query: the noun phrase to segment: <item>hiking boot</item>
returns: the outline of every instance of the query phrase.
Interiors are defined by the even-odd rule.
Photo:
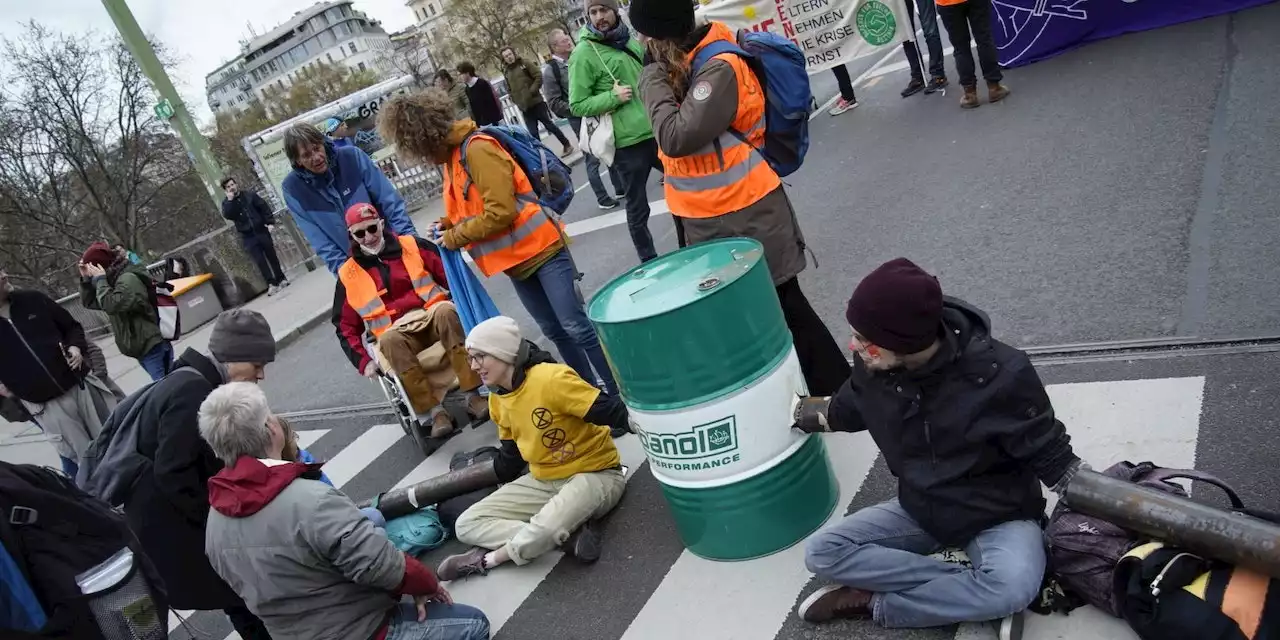
[[[1010,94],[1010,90],[1001,83],[999,82],[988,82],[989,102],[994,103],[998,102],[1004,99]]]
[[[979,107],[981,104],[978,97],[976,86],[966,86],[960,103],[961,109],[973,109]]]
[[[482,424],[490,419],[490,415],[488,399],[474,392],[468,397],[468,414],[473,417],[472,425],[477,425]]]
[[[924,91],[927,96],[940,91],[950,85],[948,79],[944,76],[934,76],[929,81]]]
[[[803,601],[797,608],[797,614],[802,620],[812,623],[823,623],[838,619],[861,619],[870,618],[872,614],[871,603],[872,593],[851,587],[838,585],[831,585],[819,589]]]
[[[926,86],[922,78],[917,78],[913,77],[907,86],[901,91],[901,97],[906,98],[925,90]]]
[[[610,198],[604,200],[598,201],[598,207],[602,210],[611,210],[616,209],[620,206],[620,202],[616,199]]]
[[[454,425],[452,419],[446,410],[441,407],[432,411],[430,437],[438,439],[446,437],[454,431]]]
[[[575,558],[580,562],[588,564],[596,562],[601,554],[602,540],[593,523],[589,520],[571,534],[561,546],[564,553]]]
[[[859,103],[855,100],[847,100],[841,97],[829,111],[829,115],[833,116],[837,116],[847,112],[858,107]]]
[[[467,552],[450,556],[441,562],[436,571],[438,579],[442,581],[452,581],[457,579],[474,575],[485,575],[489,572],[485,564],[485,557],[489,551],[480,547],[476,547]]]
[[[1019,612],[998,621],[998,636],[999,640],[1022,640],[1025,621],[1023,612]]]

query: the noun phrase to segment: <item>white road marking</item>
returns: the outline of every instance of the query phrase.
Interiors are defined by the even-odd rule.
[[[324,465],[324,472],[339,489],[365,468],[376,461],[384,452],[406,435],[398,424],[373,426]]]
[[[312,430],[297,431],[297,437],[298,447],[304,449],[308,448],[330,431],[326,429]]]

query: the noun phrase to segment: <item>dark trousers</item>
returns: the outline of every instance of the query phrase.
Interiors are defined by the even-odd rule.
[[[848,102],[856,102],[856,97],[850,75],[846,65],[841,65],[831,68],[839,87],[841,97]]]
[[[656,140],[651,138],[642,142],[615,150],[614,166],[622,180],[625,188],[625,205],[628,227],[633,244],[642,263],[657,257],[652,235],[648,227],[650,209],[647,194],[647,184],[651,170],[664,171],[658,155],[658,148]]]
[[[908,17],[912,24],[912,32],[915,32],[916,8],[918,5],[921,24],[929,55],[929,72],[932,77],[945,77],[945,73],[943,49],[938,22],[938,8],[933,0],[906,0],[907,4]],[[903,47],[910,66],[912,78],[923,80],[923,76],[919,54],[915,41],[910,40],[903,43]]]
[[[243,246],[258,268],[264,279],[270,285],[280,285],[286,278],[275,251],[274,245],[270,232],[266,230],[261,230],[242,236]]]
[[[229,617],[233,627],[243,640],[271,640],[270,634],[262,621],[248,610],[247,607],[241,606],[224,609],[224,613]]]
[[[975,65],[971,44],[971,37],[977,48],[984,79],[991,83],[1000,82],[1003,78],[992,30],[992,0],[967,0],[958,4],[936,7],[947,30],[952,44],[960,84],[965,87],[977,86]]]
[[[527,128],[535,139],[540,139],[539,123],[545,124],[550,133],[556,137],[567,149],[572,146],[566,135],[556,126],[546,103],[541,102],[522,112]]]
[[[600,165],[599,159],[587,152],[587,148],[581,144],[581,139],[579,143],[584,155],[584,163],[588,181],[596,198],[598,203],[604,204],[612,199],[601,178]],[[608,173],[615,193],[620,196],[625,195],[625,185],[615,167],[608,167]],[[571,129],[577,136],[581,130],[582,118],[570,117],[569,121]]]
[[[832,396],[850,378],[851,368],[843,352],[826,326],[814,310],[800,288],[798,278],[793,278],[776,287],[777,292],[787,325],[793,337],[793,341],[810,396]]]

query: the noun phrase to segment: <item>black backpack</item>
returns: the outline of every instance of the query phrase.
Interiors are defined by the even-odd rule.
[[[437,512],[441,522],[452,535],[454,531],[454,525],[463,512],[497,490],[496,486],[481,489],[440,502],[437,506]],[[495,458],[499,455],[499,448],[487,446],[470,451],[459,451],[450,459],[449,470],[453,471]]]
[[[73,482],[53,470],[33,465],[15,465],[0,461],[0,543],[13,562],[1,576],[5,590],[28,587],[48,620],[39,632],[5,629],[4,638],[64,638],[70,640],[99,640],[121,637],[122,630],[137,638],[167,637],[167,609],[161,583],[123,517],[106,504],[77,488]],[[77,582],[77,576],[109,560],[126,548],[133,552],[133,567],[111,587],[86,597]],[[108,618],[109,629],[99,625]]]

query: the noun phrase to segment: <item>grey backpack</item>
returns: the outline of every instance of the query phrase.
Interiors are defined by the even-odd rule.
[[[1045,531],[1049,557],[1049,567],[1061,588],[1074,600],[1082,600],[1116,617],[1121,617],[1121,610],[1114,584],[1113,573],[1121,558],[1130,550],[1145,541],[1140,535],[1104,520],[1079,513],[1059,502],[1053,511]],[[1244,510],[1243,504],[1233,488],[1215,476],[1199,471],[1158,467],[1151,462],[1133,463],[1124,460],[1101,472],[1107,476],[1136,483],[1145,487],[1189,498],[1186,489],[1170,480],[1186,479],[1208,483],[1220,487],[1231,501],[1233,510]]]

